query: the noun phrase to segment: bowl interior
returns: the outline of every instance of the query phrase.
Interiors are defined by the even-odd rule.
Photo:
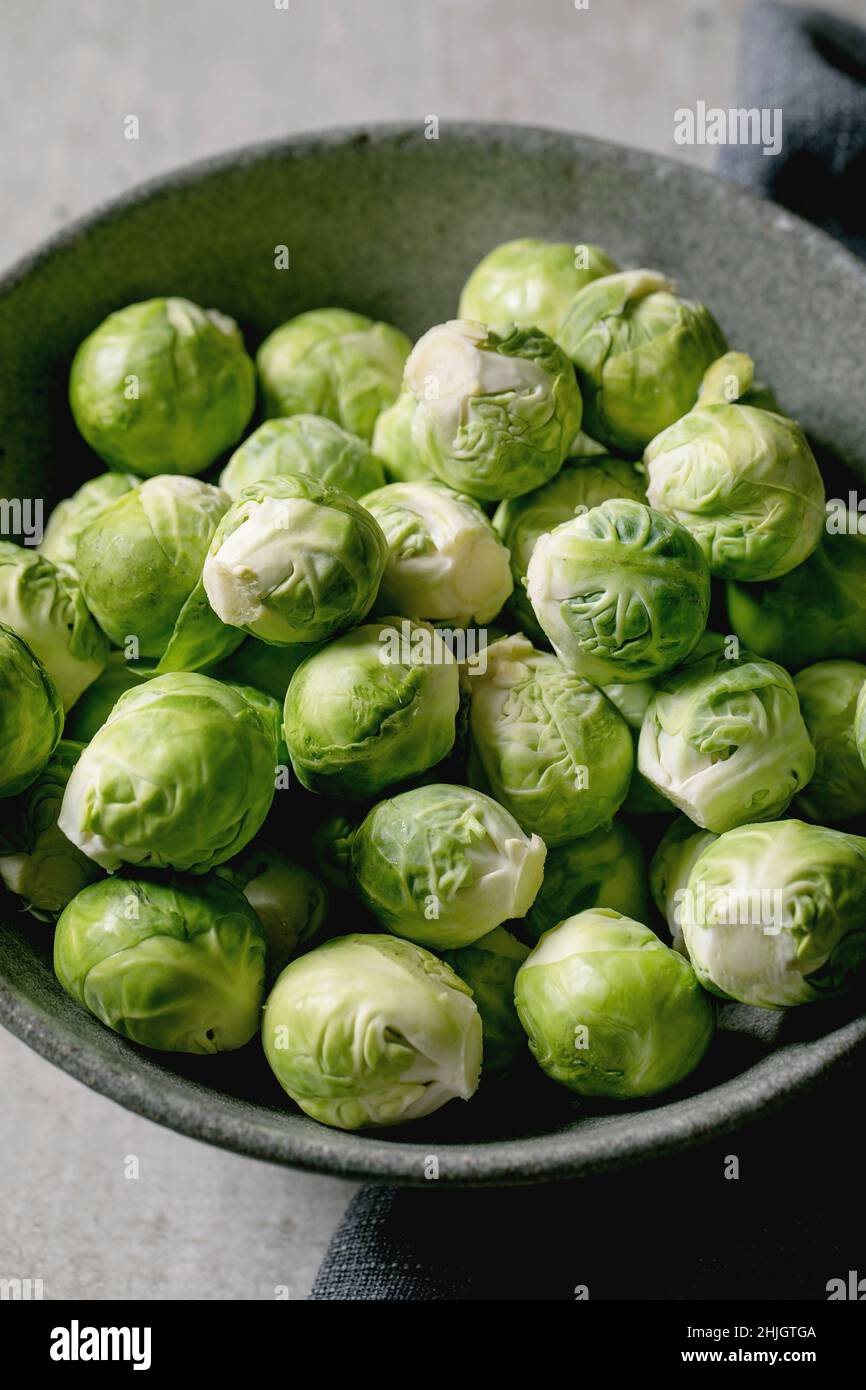
[[[454,314],[461,285],[477,260],[496,243],[522,234],[601,243],[622,265],[650,265],[673,275],[681,292],[707,302],[733,344],[752,352],[759,371],[821,449],[861,473],[866,465],[866,414],[862,406],[862,325],[866,319],[866,269],[834,242],[786,213],[687,167],[566,134],[495,126],[444,126],[435,142],[418,129],[383,128],[300,138],[203,164],[135,192],[68,231],[0,282],[0,496],[54,502],[101,467],[74,430],[65,398],[69,362],[78,343],[109,311],[158,294],[179,294],[237,318],[252,349],[277,323],[306,308],[336,303],[394,322],[412,336]],[[780,1102],[852,1054],[866,1038],[862,1004],[845,1003],[779,1014],[726,1006],[712,1055],[686,1087],[657,1104],[590,1109],[543,1078],[486,1086],[470,1106],[452,1105],[411,1130],[353,1136],[325,1130],[286,1105],[255,1044],[233,1056],[178,1059],[136,1050],[73,1005],[55,984],[50,965],[50,930],[6,906],[0,940],[0,1019],[53,1061],[127,1106],[198,1137],[279,1162],[394,1181],[422,1182],[432,1155],[445,1182],[525,1181],[587,1172],[698,1141]],[[288,248],[289,269],[275,268],[281,247]]]

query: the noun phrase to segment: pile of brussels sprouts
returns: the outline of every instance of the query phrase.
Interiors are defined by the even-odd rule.
[[[630,1100],[675,1087],[699,1064],[715,1033],[716,996],[773,1010],[828,997],[853,986],[866,957],[866,544],[855,513],[834,517],[811,446],[704,308],[650,269],[621,271],[600,249],[523,239],[494,249],[469,276],[455,320],[430,328],[413,347],[398,329],[341,308],[312,309],[275,328],[252,361],[233,320],[175,297],[134,304],[111,315],[79,346],[70,371],[70,407],[82,437],[107,468],[55,508],[37,550],[0,542],[0,873],[8,891],[54,931],[54,967],[64,991],[107,1026],[144,1048],[205,1054],[244,1047],[258,1034],[279,1085],[312,1118],[347,1129],[404,1122],[535,1066],[576,1094]]]

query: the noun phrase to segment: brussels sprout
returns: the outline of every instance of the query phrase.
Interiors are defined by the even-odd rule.
[[[155,674],[155,670],[147,665],[140,665],[126,660],[121,651],[111,651],[104,670],[79,698],[67,717],[64,732],[65,738],[84,744],[88,743],[107,720],[120,696],[128,690],[148,680]]]
[[[650,504],[686,527],[699,543],[714,576],[755,582],[779,578],[803,562],[818,545],[825,525],[825,491],[814,455],[799,425],[783,416],[734,401],[715,401],[710,391],[706,400],[652,441],[644,455],[649,479],[647,497]]]
[[[683,896],[692,870],[704,850],[718,838],[716,834],[696,826],[681,814],[666,830],[651,861],[649,871],[649,886],[656,908],[666,922],[671,935],[673,948],[686,954],[681,923]]]
[[[866,682],[866,665],[850,661],[821,662],[804,669],[796,677],[794,682],[806,727],[816,751],[815,772],[807,787],[798,795],[795,805],[798,811],[809,819],[822,823],[848,820],[866,814],[866,768],[861,761],[856,742],[855,721],[858,700]]]
[[[408,617],[449,622],[462,627],[490,622],[499,612],[512,590],[508,553],[479,504],[438,481],[422,481],[391,484],[366,495],[361,501],[380,524],[388,544],[388,555],[377,604],[380,611],[400,613]]]
[[[524,830],[538,833],[548,847],[560,846],[609,822],[627,795],[634,765],[633,739],[627,723],[599,689],[565,669],[553,655],[535,651],[527,638],[520,634],[495,642],[487,651],[486,672],[473,678],[470,710],[471,748],[469,781],[489,793],[510,811]]]
[[[764,1008],[784,1008],[838,994],[857,982],[866,963],[866,838],[790,819],[771,823],[744,825],[727,832],[702,852],[690,874],[682,906],[682,928],[690,957],[701,982],[715,993]]]
[[[203,584],[214,612],[224,621],[267,642],[282,646],[323,641],[362,620],[373,604],[385,566],[388,546],[379,526],[369,513],[347,494],[312,477],[299,474],[262,481],[245,489],[220,522],[204,563]]]
[[[156,1050],[203,1054],[236,1049],[246,1044],[257,1031],[264,992],[266,938],[259,920],[238,889],[216,877],[190,883],[178,880],[167,883],[113,876],[83,889],[66,907],[57,924],[54,946],[54,970],[64,990],[104,1024],[131,1041]]]
[[[8,890],[21,898],[34,916],[51,921],[81,888],[101,876],[101,871],[58,830],[57,819],[63,795],[70,773],[82,750],[83,745],[62,739],[42,771],[29,788],[5,807],[4,824],[0,832],[0,878]]]
[[[275,764],[287,769],[289,762],[288,749],[283,736],[283,706],[281,701],[267,692],[246,683],[226,679],[223,683],[240,694],[251,704],[273,736]]]
[[[694,648],[706,625],[710,595],[709,571],[699,547],[686,529],[642,503],[626,499],[610,499],[541,536],[532,553],[527,574],[527,592],[540,625],[564,664],[595,684],[628,683],[655,677],[677,665]]]
[[[444,954],[443,958],[470,989],[481,1018],[483,1041],[483,1065],[485,1075],[509,1072],[526,1052],[526,1038],[514,1007],[514,982],[518,968],[529,954],[529,948],[501,926],[471,945]]]
[[[377,416],[397,399],[403,369],[411,344],[404,334],[387,323],[377,323],[362,314],[338,308],[326,308],[305,312],[276,328],[259,348],[256,363],[263,390],[266,417],[285,417],[310,413],[326,417],[364,440],[371,440]]]
[[[309,475],[328,485],[337,486],[354,498],[383,485],[385,478],[381,461],[374,457],[367,442],[324,417],[299,413],[288,418],[270,419],[258,427],[237,449],[220,475],[220,486],[234,501],[239,498],[244,488],[266,479],[297,474]]]
[[[589,908],[606,908],[639,920],[647,918],[649,908],[644,857],[640,841],[623,821],[616,820],[610,825],[548,851],[542,885],[522,925],[533,940],[566,919]]]
[[[458,669],[440,636],[429,625],[407,624],[409,641],[400,641],[400,619],[361,626],[318,651],[299,667],[288,688],[284,713],[284,732],[295,774],[308,790],[351,800],[364,800],[432,766],[448,754],[455,740],[455,721],[459,700]]]
[[[526,836],[509,812],[489,797],[461,786],[437,784],[416,788],[378,804],[370,811],[353,838],[351,856],[353,879],[363,901],[381,923],[396,934],[438,950],[469,945],[509,919],[526,915],[541,885],[546,849],[538,835]]]
[[[201,873],[239,853],[262,826],[274,796],[274,734],[247,698],[223,684],[200,674],[173,673],[159,676],[121,695],[109,718],[84,751],[70,777],[58,822],[63,833],[92,859],[111,872],[126,863]]]
[[[626,1099],[652,1095],[676,1085],[698,1065],[713,1035],[716,1014],[711,1000],[704,994],[687,959],[662,943],[646,926],[607,908],[582,911],[546,933],[516,974],[515,1003],[534,1057],[547,1076],[581,1095]]]
[[[345,893],[352,890],[351,865],[351,847],[353,838],[363,814],[356,806],[348,807],[333,807],[316,823],[311,836],[311,852],[316,869],[329,888]]]
[[[815,752],[802,717],[793,680],[783,668],[745,651],[735,658],[721,648],[690,662],[660,682],[645,716],[638,747],[638,765],[644,776],[698,826],[720,833],[747,822],[773,819],[782,814],[797,791],[807,784],[815,768]]]
[[[78,540],[84,528],[118,498],[140,485],[141,479],[129,473],[107,472],[84,483],[72,496],[60,501],[53,510],[44,531],[38,552],[53,563],[75,569]]]
[[[116,645],[125,647],[134,637],[138,656],[158,662],[157,670],[192,669],[218,661],[243,640],[236,629],[223,625],[209,607],[201,583],[202,564],[219,521],[229,506],[229,497],[219,489],[192,478],[164,475],[150,478],[101,512],[82,532],[77,551],[78,570],[87,604],[101,627]]]
[[[204,310],[183,298],[158,298],[130,305],[112,314],[79,346],[70,371],[69,398],[76,425],[89,445],[109,467],[146,476],[170,473],[199,474],[239,439],[251,416],[255,401],[255,373],[235,321],[215,310]]]
[[[556,243],[534,238],[521,238],[495,247],[476,267],[465,284],[460,300],[458,317],[487,323],[511,322],[524,327],[537,327],[550,336],[555,336],[575,295],[589,282],[616,272],[618,267],[601,248],[590,244]]]
[[[611,498],[630,498],[637,501],[645,500],[645,484],[632,463],[602,454],[593,458],[569,461],[555,477],[541,487],[521,497],[502,501],[494,514],[493,524],[510,552],[514,591],[509,605],[522,631],[536,640],[544,637],[526,593],[525,579],[531,555],[540,536],[574,517]]]
[[[850,513],[848,532],[827,533],[819,546],[804,563],[780,579],[764,584],[727,583],[726,589],[729,620],[733,631],[748,648],[793,670],[824,659],[860,658],[866,651],[866,537],[857,531],[858,514]]]
[[[695,403],[705,370],[726,350],[723,334],[705,306],[678,298],[667,278],[651,270],[640,269],[607,276],[590,283],[575,297],[556,338],[575,365],[585,408],[584,426],[591,436],[614,450],[640,454],[651,440],[687,412]]]
[[[0,623],[0,797],[14,796],[26,789],[40,773],[60,740],[64,722],[62,702],[56,686],[46,669],[22,638],[5,624]]]
[[[553,341],[538,330],[504,325],[497,329],[469,321],[457,320],[432,328],[419,340],[406,363],[405,383],[417,403],[412,422],[413,438],[422,459],[441,480],[477,499],[492,500],[518,496],[547,482],[560,468],[581,422],[582,403],[570,363]]]
[[[674,809],[672,803],[651,785],[638,769],[636,764],[638,739],[646,711],[655,693],[653,682],[643,681],[629,684],[614,683],[602,687],[603,692],[620,712],[632,731],[635,756],[635,765],[628,793],[622,808],[625,813],[632,815],[643,815],[669,813]],[[635,916],[640,920],[642,914],[626,912],[625,915]]]
[[[412,430],[412,424],[416,403],[414,397],[407,388],[403,387],[396,401],[378,416],[372,439],[372,450],[375,456],[384,463],[389,481],[408,482],[436,476],[422,459],[415,445]]]
[[[482,1044],[481,1019],[468,989],[450,967],[425,950],[390,936],[354,934],[331,940],[291,963],[280,976],[265,1005],[262,1028],[265,1055],[280,1085],[304,1112],[323,1123],[349,1130],[400,1123],[428,1115],[456,1096],[467,1101],[476,1090],[480,1071]]]
[[[65,709],[69,709],[106,666],[109,653],[108,642],[89,613],[81,586],[73,573],[64,567],[57,567],[42,555],[9,542],[0,542],[0,623],[8,625],[24,640],[43,664],[57,687]]]
[[[312,945],[323,928],[328,910],[328,896],[324,885],[304,866],[272,850],[263,847],[249,851],[216,871],[217,875],[230,881],[242,892],[258,918],[267,936],[269,975],[276,976],[294,956]]]
[[[304,644],[288,647],[278,647],[248,636],[234,652],[207,673],[218,679],[252,686],[271,695],[282,704],[291,679],[300,664],[315,650],[314,646]]]

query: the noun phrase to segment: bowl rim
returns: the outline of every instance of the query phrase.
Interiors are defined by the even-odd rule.
[[[427,1185],[423,1164],[433,1150],[440,1162],[438,1185],[509,1185],[574,1178],[664,1156],[710,1141],[771,1113],[861,1053],[866,1043],[866,1014],[816,1039],[786,1045],[783,1068],[773,1051],[735,1077],[692,1096],[619,1116],[615,1123],[577,1130],[566,1128],[516,1140],[411,1143],[384,1139],[374,1130],[358,1134],[317,1126],[310,1120],[302,1126],[280,1124],[288,1113],[232,1097],[228,1114],[223,1095],[188,1079],[150,1068],[133,1071],[83,1043],[79,1037],[0,976],[0,1020],[10,1032],[74,1078],[134,1112],[185,1135],[251,1157],[314,1172],[369,1182]],[[364,123],[307,131],[250,144],[192,161],[133,185],[118,196],[100,202],[17,259],[0,276],[2,298],[98,226],[169,191],[192,187],[217,174],[281,157],[300,159],[349,145],[424,145],[423,124],[405,121]],[[649,166],[706,191],[709,196],[748,208],[751,218],[772,216],[815,254],[823,254],[866,287],[866,264],[844,245],[795,214],[705,170],[676,159],[555,127],[515,123],[453,120],[441,123],[449,138],[468,144],[497,141],[525,153],[539,144],[574,151],[645,174]],[[218,1096],[219,1103],[208,1105],[207,1094]]]

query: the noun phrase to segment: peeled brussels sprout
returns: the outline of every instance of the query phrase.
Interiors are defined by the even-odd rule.
[[[77,563],[86,602],[98,623],[116,645],[124,647],[135,638],[137,656],[158,662],[158,670],[193,669],[219,660],[243,640],[236,630],[221,623],[208,605],[201,583],[202,566],[217,525],[230,504],[226,493],[199,480],[166,474],[152,477],[102,511],[83,531],[78,544]]]
[[[9,542],[0,542],[0,622],[15,630],[43,664],[57,687],[65,709],[69,709],[106,666],[109,652],[108,642],[89,612],[81,586],[71,570],[56,566],[42,555]]]
[[[538,621],[563,663],[595,684],[628,683],[650,679],[678,665],[696,645],[706,625],[710,595],[709,571],[699,547],[686,529],[646,505],[626,499],[610,499],[541,536],[532,553],[527,574],[527,591]]]
[[[216,877],[189,883],[179,879],[168,883],[111,876],[82,890],[67,906],[59,919],[54,940],[54,969],[60,983],[68,994],[108,1027],[133,1042],[162,1051],[208,1054],[236,1049],[248,1042],[257,1030],[264,992],[266,937],[257,917],[238,889]]]
[[[376,322],[361,314],[338,308],[323,308],[302,313],[274,330],[262,344],[255,359],[263,389],[266,417],[285,417],[310,413],[328,418],[363,439],[370,441],[378,415],[397,400],[403,369],[411,345],[405,335],[387,323]]]
[[[207,673],[218,679],[252,686],[269,694],[282,704],[290,681],[297,668],[315,648],[307,644],[288,647],[278,647],[248,636],[234,652]]]
[[[353,801],[373,797],[392,786],[431,767],[448,754],[454,742],[459,696],[458,669],[445,645],[432,626],[404,623],[410,640],[400,642],[401,619],[363,625],[319,650],[301,665],[291,681],[285,700],[284,721],[285,736],[295,774],[308,790]]]
[[[340,488],[356,499],[385,482],[383,464],[372,454],[368,444],[327,418],[309,414],[297,414],[288,418],[270,419],[258,427],[237,449],[220,475],[220,486],[234,501],[239,498],[244,488],[266,479],[296,474],[311,475],[323,483]]]
[[[413,439],[412,424],[416,403],[410,391],[403,387],[396,401],[378,416],[372,438],[372,451],[376,458],[381,460],[385,466],[389,481],[408,482],[435,476],[420,456]]]
[[[8,890],[21,898],[32,915],[51,921],[84,886],[101,876],[99,868],[65,837],[56,824],[66,784],[84,745],[64,739],[58,745],[45,767],[28,789],[4,808],[3,826],[0,830],[0,878]]]
[[[327,891],[318,878],[302,865],[270,849],[260,848],[251,850],[215,871],[239,889],[255,912],[267,936],[269,975],[276,976],[294,956],[312,945],[323,928],[328,908]]]
[[[815,751],[804,723],[793,681],[784,668],[744,651],[735,658],[719,647],[658,682],[656,693],[646,712],[639,742],[638,765],[642,774],[698,826],[721,833],[748,822],[774,819],[783,813],[796,793],[809,782],[815,767]]]
[[[616,820],[609,826],[604,826],[591,833],[549,850],[545,863],[542,885],[522,925],[533,940],[566,919],[589,908],[606,908],[641,921],[647,917],[649,908],[644,856],[639,840],[623,821]]]
[[[512,590],[508,553],[479,504],[436,480],[391,484],[366,495],[361,502],[380,524],[388,544],[388,555],[377,604],[380,611],[399,613],[411,618],[450,622],[460,627],[488,623],[498,614]]]
[[[127,863],[202,873],[238,854],[262,826],[274,796],[275,734],[244,695],[200,673],[173,673],[159,676],[121,695],[108,720],[84,750],[69,779],[58,823],[65,836],[110,872]]]
[[[146,476],[170,473],[199,474],[239,439],[251,416],[255,401],[255,374],[235,321],[215,310],[205,310],[182,298],[157,298],[128,306],[110,315],[79,347],[72,365],[69,388],[70,404],[79,432],[109,467]]]
[[[575,365],[585,408],[584,427],[594,439],[624,453],[641,453],[650,440],[686,413],[695,403],[705,370],[725,351],[724,336],[705,306],[678,298],[667,278],[651,270],[640,269],[607,276],[590,283],[576,295],[556,337]]]
[[[538,835],[526,836],[509,812],[489,797],[462,786],[435,784],[414,789],[377,804],[364,820],[352,840],[351,861],[355,885],[368,909],[393,933],[438,950],[469,945],[509,919],[525,916],[541,886],[546,849]]]
[[[655,687],[652,682],[645,681],[623,684],[610,684],[602,687],[603,692],[623,716],[632,732],[635,755],[635,765],[628,793],[622,808],[625,813],[631,815],[641,815],[670,813],[674,809],[671,802],[652,786],[638,769],[636,764],[638,740],[646,711],[655,693]],[[624,913],[636,917],[641,921],[641,913]]]
[[[796,808],[809,819],[821,823],[844,821],[866,814],[866,771],[857,748],[855,721],[858,700],[866,682],[866,665],[851,661],[829,661],[815,664],[800,671],[794,682],[807,731],[816,751],[815,773],[807,786],[797,797]]]
[[[691,872],[704,850],[719,837],[714,833],[698,827],[681,814],[666,830],[651,861],[649,871],[649,887],[656,907],[666,922],[672,938],[673,947],[686,954],[681,922],[683,898]]]
[[[443,958],[470,989],[481,1018],[483,1038],[483,1067],[485,1075],[509,1072],[526,1052],[526,1038],[517,1016],[514,1003],[514,982],[518,968],[529,954],[529,949],[503,927],[499,927],[471,945],[444,954]]]
[[[695,408],[652,441],[643,455],[648,473],[647,498],[651,505],[685,526],[699,543],[713,575],[752,582],[776,579],[802,563],[818,545],[826,523],[824,485],[812,451],[799,425],[783,416],[723,397],[720,390],[708,390]],[[730,354],[711,369],[713,374],[731,359],[739,361],[742,354]],[[749,365],[743,381],[751,381],[751,359],[742,359]]]
[[[692,870],[683,899],[682,927],[689,955],[701,982],[715,993],[764,1008],[785,1008],[839,994],[859,981],[866,963],[866,838],[794,820],[740,826],[723,835],[703,851]]]
[[[726,587],[729,620],[733,631],[748,648],[793,670],[824,659],[860,658],[866,651],[866,535],[858,534],[858,513],[849,514],[847,530],[826,533],[820,545],[805,562],[779,579],[765,584],[728,583]]]
[[[495,247],[476,267],[465,284],[460,300],[459,318],[488,323],[512,322],[521,326],[538,328],[550,336],[555,336],[575,295],[589,282],[617,272],[618,266],[598,246],[551,242],[534,238],[521,238]]]
[[[78,540],[84,528],[119,497],[137,487],[143,480],[129,473],[108,472],[87,481],[71,496],[60,501],[50,515],[38,552],[54,563],[75,569]]]
[[[204,563],[203,584],[213,610],[225,622],[267,642],[282,646],[323,641],[362,620],[373,604],[385,566],[388,547],[379,525],[362,506],[339,488],[327,486],[312,477],[298,474],[265,480],[245,488],[219,524]]]
[[[455,1097],[468,1100],[477,1089],[482,1053],[482,1021],[468,989],[450,967],[420,947],[390,936],[354,934],[331,940],[291,963],[281,974],[265,1005],[262,1027],[264,1053],[281,1086],[306,1114],[323,1123],[347,1130],[398,1124],[430,1114]]]
[[[111,651],[104,670],[79,698],[67,717],[64,732],[66,738],[84,744],[89,742],[106,721],[120,696],[128,690],[141,684],[155,674],[154,669],[127,661],[121,651]]]
[[[701,989],[690,963],[643,925],[610,909],[592,909],[580,912],[545,934],[517,973],[514,999],[534,1057],[547,1076],[581,1095],[628,1099],[656,1094],[681,1082],[701,1061],[716,1027],[713,1003]]]
[[[564,668],[554,655],[536,651],[527,638],[520,634],[497,641],[487,649],[486,671],[473,677],[470,709],[471,749],[469,780],[507,807],[524,830],[538,833],[549,848],[562,845],[611,821],[628,792],[634,765],[633,737],[623,717],[599,689]]]
[[[419,340],[406,363],[405,382],[417,403],[412,422],[413,438],[423,460],[443,482],[480,500],[494,500],[517,496],[542,485],[558,472],[581,422],[582,404],[570,362],[552,340],[538,330],[506,324],[497,329],[467,320],[457,320],[432,328]]]
[[[540,639],[544,637],[526,593],[525,579],[532,553],[540,536],[576,516],[611,498],[630,498],[636,501],[645,501],[645,484],[632,463],[602,455],[570,460],[555,477],[541,487],[520,497],[502,501],[493,516],[493,524],[510,552],[514,591],[509,605],[522,631],[532,638]]]

